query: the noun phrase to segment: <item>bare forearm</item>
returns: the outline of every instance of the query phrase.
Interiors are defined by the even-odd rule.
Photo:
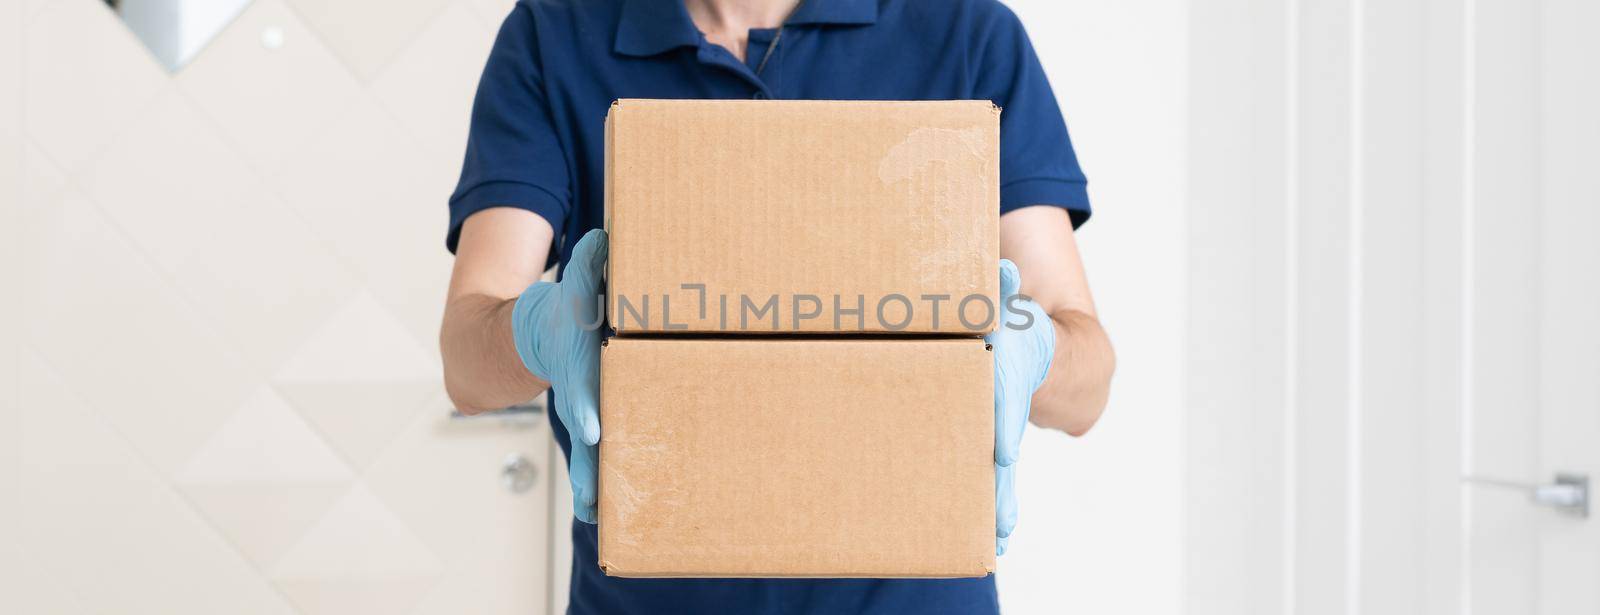
[[[469,294],[454,298],[447,305],[441,333],[441,347],[447,393],[458,410],[468,415],[502,408],[531,400],[548,388],[549,384],[528,372],[517,353],[511,333],[511,313],[516,299],[502,299],[480,294]]]
[[[1094,316],[1077,310],[1062,310],[1051,315],[1056,337],[1055,353],[1046,380],[1035,393],[1032,402],[1031,421],[1040,426],[1061,430],[1075,436],[1083,435],[1095,424],[1106,406],[1111,377],[1115,367],[1115,356],[1107,335]]]

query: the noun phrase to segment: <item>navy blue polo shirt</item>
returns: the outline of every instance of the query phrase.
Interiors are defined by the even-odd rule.
[[[462,176],[449,204],[448,248],[453,251],[465,218],[490,207],[517,207],[542,215],[556,231],[551,260],[565,265],[578,238],[603,224],[604,119],[612,101],[619,98],[723,99],[732,98],[878,100],[987,99],[1001,107],[1000,212],[1035,204],[1067,208],[1076,226],[1090,215],[1084,180],[1051,88],[1019,20],[996,0],[805,0],[785,22],[780,39],[776,29],[751,30],[745,62],[704,39],[679,0],[521,0],[503,23],[479,84]],[[947,580],[779,579],[623,579],[606,577],[596,565],[596,528],[574,520],[570,613],[997,613],[994,578]],[[566,429],[552,418],[556,441],[570,455]]]

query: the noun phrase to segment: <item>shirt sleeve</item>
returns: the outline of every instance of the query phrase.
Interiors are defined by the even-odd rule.
[[[1090,217],[1091,210],[1086,189],[1086,178],[1079,164],[1062,115],[1042,66],[1020,21],[1011,10],[997,2],[987,2],[989,13],[976,21],[981,24],[975,49],[979,55],[974,65],[976,98],[990,100],[1001,108],[1000,210],[1002,214],[1025,206],[1048,205],[1067,208],[1075,229]]]
[[[512,207],[527,210],[544,217],[554,229],[558,241],[571,206],[572,194],[569,166],[551,114],[544,86],[533,13],[519,3],[500,28],[480,81],[473,106],[466,153],[459,183],[449,200],[450,219],[445,247],[454,253],[463,223],[473,214],[492,207]]]

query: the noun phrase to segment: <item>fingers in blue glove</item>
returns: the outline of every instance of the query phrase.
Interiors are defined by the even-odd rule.
[[[603,229],[594,229],[585,234],[576,245],[562,280],[563,309],[572,309],[582,340],[572,352],[565,381],[558,384],[567,389],[566,401],[571,405],[565,409],[568,417],[576,421],[566,423],[570,429],[574,428],[583,444],[596,445],[601,437],[601,428],[598,411],[600,320],[599,292],[608,255],[608,236]]]
[[[1031,408],[1031,399],[1037,383],[1013,374],[1013,370],[1002,368],[1001,362],[1010,359],[996,352],[995,357],[996,363],[994,389],[994,398],[996,422],[995,445],[995,462],[1001,466],[1010,466],[1016,462],[1019,454],[1020,443]],[[1000,314],[1009,314],[1006,308],[1020,291],[1021,277],[1016,265],[1008,259],[1000,259]],[[989,342],[1003,347],[1016,342],[1002,343],[1001,338],[1014,336],[1019,332],[1006,329],[1007,320],[1003,317],[996,331],[988,335]]]
[[[585,234],[578,242],[563,274],[562,287],[563,308],[574,310],[576,325],[583,330],[580,334],[584,339],[574,350],[566,380],[558,393],[564,400],[571,445],[569,477],[572,486],[574,515],[581,521],[592,524],[597,522],[597,445],[601,437],[601,425],[598,412],[600,316],[602,312],[599,295],[608,256],[608,236],[604,230],[594,229]]]
[[[1017,523],[1017,504],[1014,487],[1015,464],[1018,460],[1020,445],[1031,409],[1032,396],[1047,375],[1054,352],[1054,331],[1049,317],[1036,302],[1020,299],[1021,275],[1013,261],[1002,259],[1000,263],[1000,313],[1004,315],[996,329],[985,338],[994,348],[995,467],[996,471],[996,554],[1004,554],[1011,534]]]

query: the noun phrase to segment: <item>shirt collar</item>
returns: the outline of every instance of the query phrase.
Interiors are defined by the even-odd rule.
[[[688,14],[681,0],[625,0],[615,37],[614,50],[625,55],[648,56],[665,52],[675,48],[698,46],[701,36]],[[786,21],[786,25],[865,25],[875,23],[878,12],[877,0],[804,0]]]
[[[651,56],[679,47],[699,45],[700,33],[689,16],[681,0],[627,0],[623,6],[615,37],[614,49],[617,53],[636,56]]]
[[[878,15],[878,0],[803,0],[786,21],[786,25],[869,25],[875,23]]]

